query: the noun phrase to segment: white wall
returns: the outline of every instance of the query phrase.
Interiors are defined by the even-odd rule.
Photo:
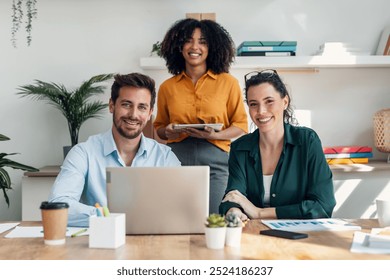
[[[1,80],[0,97],[0,133],[10,137],[12,141],[0,142],[0,152],[21,152],[12,159],[34,166],[59,165],[62,161],[62,146],[70,144],[66,121],[57,110],[44,103],[21,98],[15,95],[18,86],[30,83],[35,79],[62,83],[71,88],[95,74],[114,72],[125,73],[136,71],[144,72],[139,66],[139,58],[149,55],[152,44],[161,39],[173,22],[184,17],[187,12],[215,12],[218,20],[231,34],[237,45],[244,40],[298,40],[298,55],[311,55],[317,50],[319,45],[326,41],[342,41],[351,43],[357,48],[375,53],[382,29],[390,23],[390,0],[359,1],[353,0],[329,0],[325,1],[305,0],[196,0],[192,1],[174,0],[65,0],[37,0],[38,17],[33,23],[32,46],[26,47],[25,31],[20,31],[17,50],[11,46],[11,1],[0,1],[0,74]],[[318,74],[289,74],[283,76],[291,89],[295,108],[311,110],[312,126],[319,134],[324,145],[350,144],[373,145],[372,116],[378,110],[390,106],[390,68],[376,69],[363,68],[359,69],[322,69]],[[12,202],[9,209],[0,194],[0,220],[19,220],[21,216],[21,201],[20,188],[22,171],[10,170],[14,190],[8,193]],[[88,136],[108,129],[111,124],[111,116],[108,112],[102,120],[88,120],[81,129],[80,141],[86,140]],[[146,71],[159,83],[169,75],[160,71]],[[241,80],[244,73],[238,70],[232,72]],[[375,158],[383,158],[386,156],[375,151]],[[102,99],[107,101],[110,93],[108,89]]]

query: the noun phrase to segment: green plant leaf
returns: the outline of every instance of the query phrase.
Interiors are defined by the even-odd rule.
[[[8,190],[6,189],[11,189],[11,179],[8,173],[4,168],[5,167],[27,171],[32,171],[30,172],[39,171],[39,169],[26,165],[16,162],[5,157],[8,156],[16,155],[18,153],[0,153],[0,188],[2,189],[4,197],[8,206],[10,205],[9,198],[6,192]],[[9,140],[11,140],[6,136],[0,134],[0,141]]]
[[[6,141],[11,139],[6,136],[1,134],[0,135],[0,141]]]
[[[151,56],[154,52],[155,53],[160,57],[161,57],[161,44],[163,44],[159,41],[158,41],[152,45],[152,49],[150,53]]]
[[[10,177],[8,173],[4,168],[0,168],[0,184],[1,188],[5,188],[10,189],[11,187],[11,181]]]
[[[3,157],[3,158],[0,159],[0,167],[7,167],[11,168],[16,169],[33,172],[39,171],[40,170],[33,167],[19,163]],[[8,155],[10,155],[9,153]]]
[[[7,167],[21,170],[34,172],[35,171],[39,171],[39,169],[10,160],[4,157],[6,156],[15,154],[16,153],[11,154],[1,153],[0,156],[0,187],[3,191],[3,194],[5,199],[8,206],[9,208],[9,198],[6,192],[7,189],[11,189],[11,181],[10,177],[8,173],[3,167]]]
[[[2,189],[4,197],[9,208],[9,200],[8,196],[6,192],[7,189],[11,189],[11,180],[8,173],[5,169],[1,168],[0,169],[0,188]]]
[[[225,227],[226,225],[224,217],[218,214],[210,214],[206,222],[206,226],[211,228],[220,227]]]
[[[9,153],[11,154],[5,153],[0,153],[0,167],[1,165],[2,159],[6,156],[14,155],[18,153]],[[6,158],[5,160],[7,160]]]
[[[37,0],[13,0],[12,9],[12,20],[11,37],[11,41],[14,48],[18,47],[17,46],[17,40],[16,35],[19,31],[22,23],[25,22],[25,30],[27,34],[27,45],[30,46],[32,39],[32,25],[33,19],[37,18],[37,11],[36,4]],[[23,2],[25,5],[25,12],[23,9]]]
[[[96,85],[96,83],[104,82],[113,77],[113,74],[100,74],[92,77],[88,80],[82,83],[79,88],[72,90],[68,90],[64,85],[60,84],[43,82],[39,80],[35,80],[35,84],[22,86],[18,88],[17,94],[25,97],[29,97],[35,100],[44,100],[58,109],[66,119],[68,123],[68,128],[71,140],[72,146],[78,143],[78,138],[80,127],[87,119],[99,117],[104,109],[107,108],[107,104],[100,101],[89,101],[89,98],[98,94],[103,94],[106,86],[100,85]]]

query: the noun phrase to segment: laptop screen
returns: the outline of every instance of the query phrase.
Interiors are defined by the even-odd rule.
[[[204,233],[204,223],[208,215],[209,199],[209,166],[181,166],[179,167],[111,167],[106,169],[107,173],[107,194],[108,206],[113,213],[126,213],[126,234],[189,234]]]

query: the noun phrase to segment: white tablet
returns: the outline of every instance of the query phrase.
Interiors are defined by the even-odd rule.
[[[215,123],[211,124],[175,124],[173,125],[173,129],[178,130],[185,128],[194,128],[202,130],[206,127],[210,127],[214,129],[215,131],[219,131],[222,129],[223,125],[222,123]]]

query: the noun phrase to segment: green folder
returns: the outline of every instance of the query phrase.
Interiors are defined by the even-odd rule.
[[[250,47],[257,46],[295,46],[297,45],[297,41],[243,41],[238,47],[238,49],[245,47],[252,46]]]

